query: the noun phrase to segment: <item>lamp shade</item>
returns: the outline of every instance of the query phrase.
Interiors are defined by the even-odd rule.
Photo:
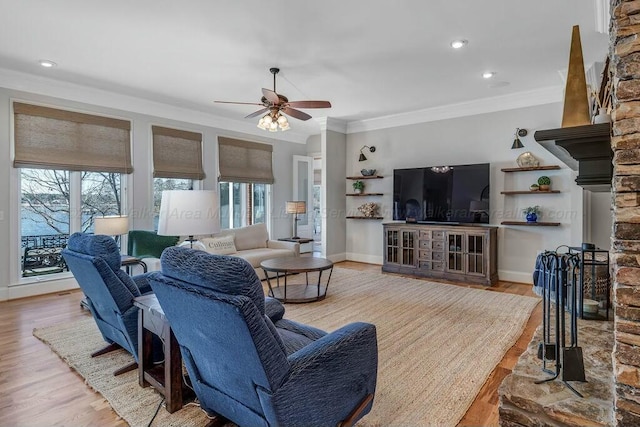
[[[129,229],[129,221],[127,216],[105,216],[101,217],[94,217],[94,234],[106,235],[111,236],[117,236],[122,235],[127,233]]]
[[[286,204],[286,213],[293,214],[302,214],[306,213],[306,202],[304,201],[288,201]]]
[[[219,231],[218,199],[216,191],[194,190],[169,190],[162,193],[157,235],[183,236],[208,235]]]

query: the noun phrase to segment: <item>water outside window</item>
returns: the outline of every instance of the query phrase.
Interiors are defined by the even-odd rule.
[[[120,214],[122,197],[121,186],[121,177],[120,173],[72,172],[60,170],[22,168],[21,173],[21,202],[20,206],[21,224],[20,228],[22,253],[21,260],[22,276],[49,274],[61,272],[64,265],[60,252],[65,247],[69,234],[76,231],[92,232],[94,216],[115,215]],[[81,204],[78,208],[72,206],[72,200],[77,200],[79,191]]]

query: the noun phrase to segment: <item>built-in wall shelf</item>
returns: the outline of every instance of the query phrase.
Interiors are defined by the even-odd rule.
[[[346,216],[347,219],[359,219],[376,220],[380,220],[384,219],[383,217],[379,216],[372,217],[358,216]]]
[[[376,175],[372,175],[370,176],[354,176],[346,177],[346,179],[350,180],[354,180],[373,179],[381,179],[384,177],[382,176]]]
[[[354,196],[358,197],[363,196],[381,196],[384,194],[382,193],[347,193],[346,196]]]
[[[504,221],[500,223],[503,225],[524,226],[560,226],[561,224],[562,223],[556,222],[541,222],[535,221],[537,222],[515,221]]]
[[[505,195],[509,195],[530,194],[557,194],[562,192],[558,190],[539,191],[541,190],[536,191],[526,190],[520,190],[516,191],[502,191],[501,194]]]
[[[553,170],[557,170],[561,169],[560,166],[556,165],[550,165],[548,166],[524,167],[510,168],[504,168],[500,170],[503,172],[516,172],[537,171]]]

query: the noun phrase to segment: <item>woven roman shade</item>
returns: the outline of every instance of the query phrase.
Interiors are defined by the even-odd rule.
[[[153,176],[157,178],[175,178],[184,179],[201,180],[205,178],[202,160],[202,134],[198,133],[156,126],[152,126],[153,140],[153,159],[154,169]]]
[[[15,150],[14,167],[57,169],[63,170],[123,173],[132,173],[130,142],[130,121],[80,113],[53,108],[14,102],[14,122]]]
[[[258,183],[273,184],[274,180],[272,166],[272,153],[273,149],[271,145],[223,137],[218,137],[219,157],[219,182]]]

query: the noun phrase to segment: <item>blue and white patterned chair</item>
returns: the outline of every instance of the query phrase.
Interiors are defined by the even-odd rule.
[[[351,425],[371,410],[377,375],[377,343],[375,326],[367,323],[352,323],[330,333],[283,318],[285,308],[278,301],[265,297],[260,281],[251,265],[241,258],[215,255],[182,247],[174,247],[164,250],[161,260],[163,271],[150,274],[151,285],[179,343],[188,374],[203,409],[211,414],[218,414],[241,426],[324,426]]]

